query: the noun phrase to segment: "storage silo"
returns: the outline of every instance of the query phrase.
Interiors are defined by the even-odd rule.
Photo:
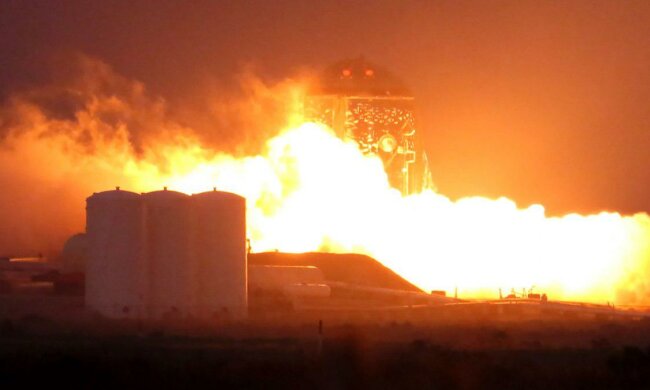
[[[86,217],[87,262],[86,267],[86,288],[85,297],[87,306],[106,316],[115,318],[126,317],[140,317],[144,315],[143,308],[146,303],[146,275],[143,271],[146,265],[143,253],[144,226],[142,202],[139,194],[127,191],[121,191],[118,186],[116,190],[97,193],[87,198]]]
[[[70,237],[65,243],[60,256],[62,264],[61,272],[66,274],[75,273],[84,273],[86,268],[88,248],[87,238],[85,233],[79,233]]]
[[[193,258],[190,242],[191,224],[189,205],[189,196],[179,192],[165,190],[150,192],[142,195],[144,203],[145,216],[147,263],[148,263],[150,318],[178,318],[187,316],[194,304],[192,286],[194,282],[192,278],[193,270],[192,262]]]
[[[194,229],[192,236],[196,259],[196,270],[198,315],[204,318],[244,318],[247,314],[247,253],[246,230],[246,199],[234,193],[214,191],[191,195]]]

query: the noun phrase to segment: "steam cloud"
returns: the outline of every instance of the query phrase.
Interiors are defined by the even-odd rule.
[[[288,111],[297,100],[293,82],[287,81],[269,86],[246,71],[239,76],[239,90],[217,90],[213,88],[202,92],[203,105],[200,110],[183,107],[172,110],[163,98],[150,95],[142,83],[125,78],[101,61],[81,54],[77,54],[58,61],[53,76],[44,84],[15,91],[0,105],[0,248],[0,256],[21,256],[39,253],[54,257],[67,237],[84,229],[84,200],[91,192],[112,188],[118,185],[128,187],[134,179],[127,174],[131,168],[145,166],[162,174],[170,169],[170,157],[166,153],[171,145],[208,156],[218,151],[234,154],[251,153],[261,148],[265,139],[271,136],[292,119]]]
[[[615,299],[619,303],[650,303],[650,218],[646,213],[623,217],[613,212],[589,216],[545,217],[543,207],[535,206],[523,210],[507,199],[493,200],[475,197],[453,202],[441,194],[425,193],[403,198],[389,188],[379,161],[361,156],[358,149],[318,129],[302,129],[271,139],[281,131],[301,124],[300,106],[306,80],[288,80],[269,85],[246,72],[241,75],[238,91],[208,88],[185,106],[171,108],[164,99],[149,94],[143,84],[116,74],[106,63],[79,54],[48,83],[14,92],[0,107],[0,255],[18,256],[42,253],[54,258],[67,237],[84,229],[84,200],[90,193],[120,185],[128,189],[149,191],[170,181],[190,191],[207,177],[223,180],[224,188],[244,195],[253,207],[251,237],[261,249],[308,250],[357,251],[371,255],[423,288],[451,288],[454,283],[481,285],[490,273],[492,283],[535,282],[536,277],[559,286],[547,285],[569,298]],[[314,200],[347,205],[347,208],[316,208]],[[323,154],[336,157],[325,167]],[[266,156],[252,158],[265,148]],[[309,218],[317,222],[305,228]],[[305,240],[296,242],[298,234]]]

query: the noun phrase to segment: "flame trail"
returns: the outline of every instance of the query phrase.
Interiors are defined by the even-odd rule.
[[[249,203],[249,232],[254,250],[358,252],[373,256],[421,288],[454,290],[455,286],[472,296],[493,296],[499,287],[535,287],[558,298],[593,301],[646,302],[645,279],[650,258],[650,218],[645,214],[624,217],[616,213],[603,213],[587,216],[572,214],[562,217],[546,217],[543,206],[535,205],[520,210],[513,201],[503,198],[494,200],[478,197],[469,197],[453,202],[441,194],[426,192],[405,197],[389,186],[380,159],[362,155],[354,143],[345,143],[323,126],[307,123],[271,139],[264,155],[240,159],[223,156],[207,161],[194,161],[186,155],[170,175],[163,177],[137,174],[146,188],[158,188],[164,183],[173,189],[190,193],[207,190],[214,186],[246,196]]]
[[[650,217],[644,213],[628,216],[611,213],[547,217],[541,204],[521,209],[512,200],[471,197],[453,201],[443,195],[429,191],[405,197],[390,187],[380,159],[362,154],[356,145],[339,139],[329,129],[312,123],[302,123],[288,108],[283,131],[267,140],[261,153],[242,157],[216,150],[225,149],[201,139],[195,132],[168,118],[162,102],[146,97],[142,85],[118,78],[102,66],[91,64],[104,82],[87,82],[66,87],[66,96],[79,100],[69,116],[54,116],[31,95],[17,97],[0,112],[0,179],[13,185],[3,190],[2,221],[22,221],[0,232],[0,247],[42,241],[58,245],[71,233],[81,228],[83,198],[92,192],[120,185],[136,192],[167,188],[192,193],[218,188],[246,196],[248,203],[248,227],[253,250],[358,252],[368,254],[423,289],[457,289],[466,296],[495,297],[497,289],[533,287],[558,299],[650,304],[650,291],[646,281],[650,275]],[[117,83],[121,92],[104,91],[104,84]],[[289,88],[290,100],[296,97],[296,90]]]

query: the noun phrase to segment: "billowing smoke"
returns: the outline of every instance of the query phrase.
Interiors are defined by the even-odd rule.
[[[134,188],[134,175],[142,169],[162,175],[171,170],[169,147],[208,157],[218,151],[225,151],[235,154],[259,150],[266,139],[288,125],[292,118],[291,112],[300,101],[298,83],[291,81],[280,82],[270,86],[245,71],[240,75],[238,89],[205,88],[200,94],[203,105],[198,109],[188,106],[170,108],[163,98],[150,94],[142,83],[123,77],[102,61],[77,54],[56,61],[50,77],[41,85],[25,87],[10,94],[0,107],[0,255],[18,256],[40,253],[54,256],[67,236],[84,229],[84,199],[94,191],[109,189],[119,185]]]
[[[494,297],[498,288],[536,288],[553,294],[553,298],[650,304],[650,217],[643,213],[631,216],[610,213],[548,217],[540,205],[520,209],[512,200],[474,197],[453,201],[443,195],[429,191],[405,197],[390,187],[380,159],[363,155],[355,144],[340,139],[324,126],[302,123],[301,103],[307,82],[303,78],[267,84],[244,71],[237,90],[208,87],[185,105],[171,107],[165,100],[148,93],[144,85],[116,74],[107,64],[80,55],[57,76],[41,85],[13,92],[0,108],[0,249],[1,255],[55,254],[69,235],[84,230],[84,199],[93,192],[120,186],[133,191],[150,191],[164,187],[189,193],[208,190],[215,186],[247,197],[248,232],[254,250],[359,252],[369,254],[424,289],[456,289],[478,296]]]

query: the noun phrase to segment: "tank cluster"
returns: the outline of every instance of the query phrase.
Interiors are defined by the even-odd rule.
[[[140,194],[118,189],[97,193],[87,198],[86,217],[86,230],[88,250],[86,270],[86,306],[110,318],[170,319],[175,318],[241,318],[247,314],[247,278],[246,215],[245,198],[228,192],[212,191],[191,195],[165,190]]]

